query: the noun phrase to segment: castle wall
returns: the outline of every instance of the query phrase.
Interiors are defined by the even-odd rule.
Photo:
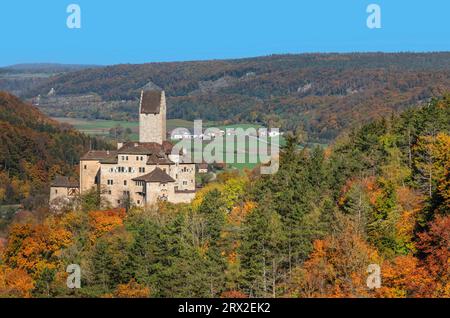
[[[195,164],[186,163],[184,164],[180,163],[182,164],[178,164],[177,168],[176,177],[172,176],[176,181],[176,185],[178,188],[178,190],[195,190],[196,186],[195,181]]]
[[[161,125],[161,114],[140,114],[139,118],[140,122],[139,123],[139,142],[153,142],[161,144],[163,140],[163,133]]]
[[[101,169],[101,175],[100,182],[103,196],[114,206],[118,206],[124,203],[124,191],[129,191],[130,198],[136,205],[141,205],[145,199],[137,193],[142,191],[142,186],[137,186],[132,179],[151,172],[155,168],[146,164],[147,156],[125,155],[119,155],[118,164],[102,164]],[[141,161],[141,157],[144,159]]]
[[[161,99],[160,112],[157,114],[147,114],[139,113],[139,142],[155,142],[161,144],[166,140],[166,101],[164,91],[161,94]]]
[[[184,193],[176,193],[174,189],[183,190],[195,191],[195,164],[163,165],[146,165],[147,156],[135,155],[124,155],[120,154],[118,160],[118,164],[101,164],[101,176],[100,181],[103,197],[110,202],[112,206],[117,206],[123,204],[124,200],[124,192],[129,191],[130,198],[135,205],[142,207],[145,203],[144,197],[140,194],[144,189],[142,185],[138,185],[133,179],[151,172],[157,167],[164,171],[177,182],[168,183],[170,186],[161,189],[168,191],[168,200],[175,203],[180,202],[186,202],[187,198],[193,197],[192,195],[188,196]],[[147,184],[146,193],[147,191],[147,204],[155,203],[156,198],[160,195],[159,190],[153,184]],[[142,156],[144,160],[140,160]]]
[[[166,130],[167,121],[166,108],[167,108],[166,104],[166,100],[165,93],[166,92],[162,91],[161,96],[161,106],[160,110],[161,118],[162,136],[162,141],[165,141],[167,136],[167,128]]]
[[[56,199],[59,198],[66,198],[69,196],[68,189],[69,188],[63,187],[51,187],[50,191],[50,195],[49,202],[51,202]]]
[[[193,192],[179,193],[181,192],[175,192],[173,196],[170,199],[169,197],[169,201],[175,204],[182,203],[190,203],[195,197],[195,193]]]
[[[159,199],[163,196],[165,196],[169,202],[174,202],[170,199],[172,199],[174,195],[174,185],[173,181],[168,183],[147,183],[146,186],[147,190],[146,199],[146,204],[149,205],[157,203],[158,199]]]
[[[97,186],[96,183],[96,177],[100,169],[100,164],[98,160],[81,160],[80,163],[80,193],[82,193],[88,191],[94,187]]]
[[[78,188],[58,187],[52,186],[50,189],[49,205],[50,209],[54,210],[58,210],[64,206],[66,204],[70,203],[76,196],[79,193]]]

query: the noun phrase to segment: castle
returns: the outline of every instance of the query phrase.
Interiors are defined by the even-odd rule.
[[[138,207],[156,203],[159,199],[175,203],[188,203],[194,198],[196,185],[195,178],[196,168],[195,163],[185,159],[182,153],[172,154],[173,145],[166,140],[166,100],[164,91],[158,90],[147,90],[141,92],[139,111],[139,142],[132,142],[118,143],[117,150],[111,151],[107,150],[103,151],[91,150],[80,158],[80,176],[79,183],[70,182],[68,178],[59,176],[52,182],[50,192],[50,206],[62,200],[67,201],[78,194],[82,194],[94,188],[99,189],[102,196],[114,207],[118,207],[130,202]]]

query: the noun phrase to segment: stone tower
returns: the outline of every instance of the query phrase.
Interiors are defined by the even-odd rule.
[[[139,142],[155,142],[159,144],[166,140],[166,100],[164,91],[156,90],[143,90],[141,93],[139,113]]]

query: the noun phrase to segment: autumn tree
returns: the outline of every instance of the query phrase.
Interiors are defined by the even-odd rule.
[[[309,258],[303,265],[296,268],[292,277],[287,285],[288,295],[298,297],[366,297],[371,295],[366,284],[367,276],[367,269],[369,264],[381,264],[381,259],[375,248],[367,244],[353,221],[348,217],[341,215],[338,219],[336,230],[332,235],[328,236],[322,240],[316,240],[314,243],[314,249]]]

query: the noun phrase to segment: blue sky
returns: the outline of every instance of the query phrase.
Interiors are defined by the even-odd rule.
[[[196,60],[257,56],[278,53],[374,51],[450,51],[450,1],[446,0],[235,0],[61,0],[7,0],[0,3],[0,66],[19,63],[51,62],[81,64],[106,64]],[[366,8],[371,2],[381,6],[382,29],[369,29],[366,25]],[[81,29],[69,29],[66,25],[66,7],[73,2],[81,7]]]

